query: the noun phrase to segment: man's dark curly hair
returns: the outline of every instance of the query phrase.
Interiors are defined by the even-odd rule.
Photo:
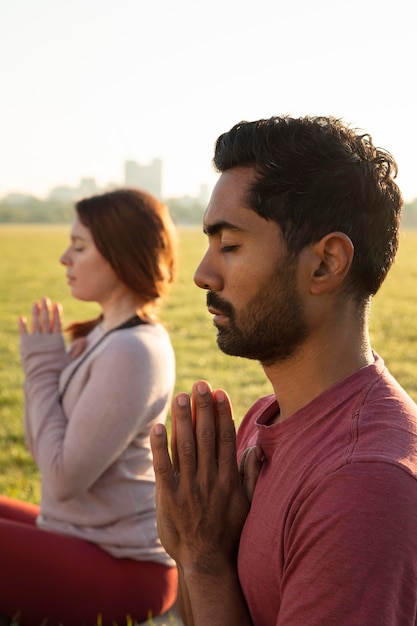
[[[399,189],[394,180],[397,174],[397,164],[389,153],[373,145],[370,135],[350,128],[338,118],[308,116],[297,118],[282,116],[250,122],[242,121],[217,139],[213,163],[218,173],[239,166],[252,166],[257,174],[257,179],[252,185],[247,199],[249,207],[265,219],[276,221],[280,226],[290,254],[295,257],[305,246],[318,241],[329,232],[340,231],[349,236],[354,246],[354,256],[345,287],[360,300],[366,300],[378,290],[394,260],[398,248],[399,228],[403,200]]]

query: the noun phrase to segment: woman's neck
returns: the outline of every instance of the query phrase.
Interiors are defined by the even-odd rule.
[[[126,322],[137,314],[140,314],[140,310],[144,304],[131,294],[127,294],[124,298],[120,299],[115,302],[108,302],[102,306],[102,313],[103,317],[102,328],[104,332],[106,332],[115,328]]]

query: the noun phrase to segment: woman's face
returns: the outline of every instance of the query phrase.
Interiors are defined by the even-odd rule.
[[[77,219],[74,223],[70,235],[71,243],[60,258],[60,262],[66,267],[66,273],[67,281],[71,288],[72,294],[76,299],[97,302],[103,306],[122,285],[122,283],[109,263],[101,254],[95,244],[90,230]]]

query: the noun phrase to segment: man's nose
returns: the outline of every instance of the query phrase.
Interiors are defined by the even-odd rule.
[[[194,281],[197,286],[204,290],[219,291],[223,288],[223,280],[220,273],[215,267],[209,251],[208,251],[201,261],[194,274]]]

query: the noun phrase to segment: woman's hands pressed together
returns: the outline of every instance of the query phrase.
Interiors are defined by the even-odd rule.
[[[46,334],[51,333],[58,334],[62,332],[62,306],[58,303],[52,303],[50,299],[44,296],[39,303],[37,302],[33,303],[32,308],[32,316],[30,330],[31,334]],[[25,335],[29,333],[26,317],[22,316],[19,319],[19,335]]]

